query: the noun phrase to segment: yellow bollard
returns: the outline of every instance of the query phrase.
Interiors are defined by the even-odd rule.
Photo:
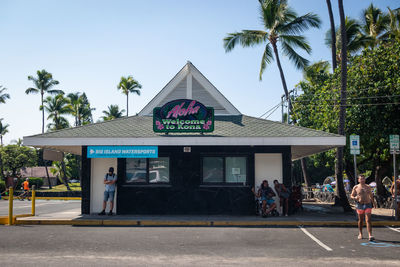
[[[13,192],[14,194],[13,189],[13,187],[9,187],[9,209],[8,224],[11,225],[13,224]]]
[[[33,185],[32,188],[32,216],[35,216],[35,202],[36,194],[35,185]]]

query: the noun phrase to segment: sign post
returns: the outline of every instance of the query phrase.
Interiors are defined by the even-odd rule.
[[[398,174],[397,173],[396,158],[396,154],[400,154],[399,135],[390,135],[390,153],[393,154],[393,158],[394,178],[394,203],[395,219],[398,220],[399,211],[398,210],[398,205],[397,178]]]
[[[351,135],[350,138],[350,153],[353,154],[354,158],[354,175],[355,183],[356,185],[358,180],[357,177],[357,166],[356,155],[359,155],[360,153],[360,146],[359,135]]]

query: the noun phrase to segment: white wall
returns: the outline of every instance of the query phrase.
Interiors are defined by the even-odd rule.
[[[269,186],[273,189],[276,194],[274,187],[273,180],[278,180],[281,184],[283,181],[282,153],[267,153],[263,154],[259,153],[255,155],[255,189],[260,186],[263,180],[268,180]],[[279,212],[279,197],[275,197],[275,202],[277,205]]]
[[[108,172],[109,167],[114,167],[115,173],[117,172],[117,158],[95,158],[91,160],[91,186],[90,209],[90,213],[97,213],[102,210],[103,196],[104,191],[105,187],[104,182],[103,184],[105,174]],[[116,192],[114,202],[114,206],[113,211],[116,212],[116,200],[117,190]],[[107,204],[107,212],[109,209],[108,202]]]

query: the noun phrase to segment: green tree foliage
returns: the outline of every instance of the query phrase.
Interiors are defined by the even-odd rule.
[[[65,98],[63,94],[59,94],[53,97],[49,96],[44,100],[44,104],[43,108],[45,109],[48,114],[47,119],[51,119],[53,121],[47,125],[48,129],[52,131],[67,128],[69,127],[69,123],[67,119],[62,115],[66,115],[71,113],[70,112],[69,102],[67,98]]]
[[[85,93],[81,94],[79,92],[75,93],[72,93],[68,94],[69,107],[71,115],[75,118],[74,124],[75,126],[79,126],[88,124],[93,123],[92,111],[96,110],[94,109],[96,108],[91,108],[89,101]]]
[[[289,107],[291,110],[291,104],[288,93],[286,82],[280,61],[278,49],[278,43],[280,43],[280,49],[298,69],[302,69],[310,62],[299,54],[294,49],[300,49],[310,54],[311,48],[304,35],[300,34],[311,27],[319,28],[320,24],[320,19],[316,14],[310,13],[300,16],[287,5],[287,0],[259,0],[260,4],[259,12],[265,30],[244,30],[240,32],[230,33],[224,39],[224,47],[226,52],[233,50],[235,46],[239,44],[243,47],[252,47],[256,45],[265,45],[265,49],[262,57],[259,75],[259,79],[262,80],[262,75],[267,66],[273,61],[275,57],[280,74],[284,91],[287,99],[289,100]]]
[[[1,118],[0,121],[0,145],[3,146],[3,136],[10,131],[8,131],[9,124],[3,124],[2,122],[3,118]]]
[[[129,108],[128,101],[128,97],[129,93],[134,93],[140,96],[140,90],[142,87],[142,85],[136,80],[131,76],[127,76],[129,77],[121,77],[121,79],[117,87],[117,88],[122,90],[122,93],[126,95],[127,99],[127,110],[126,108],[127,113],[126,116],[128,116]]]
[[[5,171],[15,177],[19,174],[19,170],[23,167],[29,167],[37,165],[37,155],[35,150],[31,148],[23,146],[13,145],[6,145],[8,146],[1,147],[0,150],[3,166]]]
[[[390,40],[372,49],[364,49],[360,55],[351,57],[349,61],[348,78],[346,127],[345,131],[347,135],[352,134],[360,135],[361,154],[358,158],[358,167],[361,172],[368,170],[372,171],[372,177],[378,185],[378,194],[382,196],[386,194],[381,182],[385,175],[390,176],[389,134],[400,134],[400,42]],[[313,78],[312,82],[304,80],[297,86],[304,92],[294,102],[294,116],[300,125],[334,133],[337,133],[340,99],[340,68],[333,75],[323,72]],[[348,176],[354,178],[352,174],[352,160],[348,145],[345,149],[345,170]],[[332,158],[334,154],[330,153],[325,155]]]
[[[5,100],[10,98],[10,95],[4,92],[8,89],[6,88],[1,85],[0,86],[0,103],[4,103],[3,104],[7,101]]]
[[[125,110],[124,109],[120,110],[118,105],[110,105],[109,107],[108,105],[108,110],[104,110],[103,113],[105,116],[100,117],[105,121],[111,120],[115,119],[120,118],[123,116],[123,112],[125,112]]]
[[[37,77],[29,76],[28,75],[28,80],[32,81],[33,82],[35,87],[31,87],[27,89],[26,89],[25,93],[28,94],[32,94],[40,93],[41,95],[41,103],[40,110],[42,110],[42,133],[44,133],[44,111],[43,107],[44,99],[44,95],[45,93],[54,94],[61,94],[65,93],[61,90],[56,89],[52,89],[54,86],[59,84],[58,80],[54,80],[52,74],[43,69],[42,71],[38,70],[37,73]]]

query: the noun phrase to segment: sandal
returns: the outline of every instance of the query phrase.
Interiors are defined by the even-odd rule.
[[[374,241],[375,240],[374,236],[370,236],[369,239],[369,241]]]

